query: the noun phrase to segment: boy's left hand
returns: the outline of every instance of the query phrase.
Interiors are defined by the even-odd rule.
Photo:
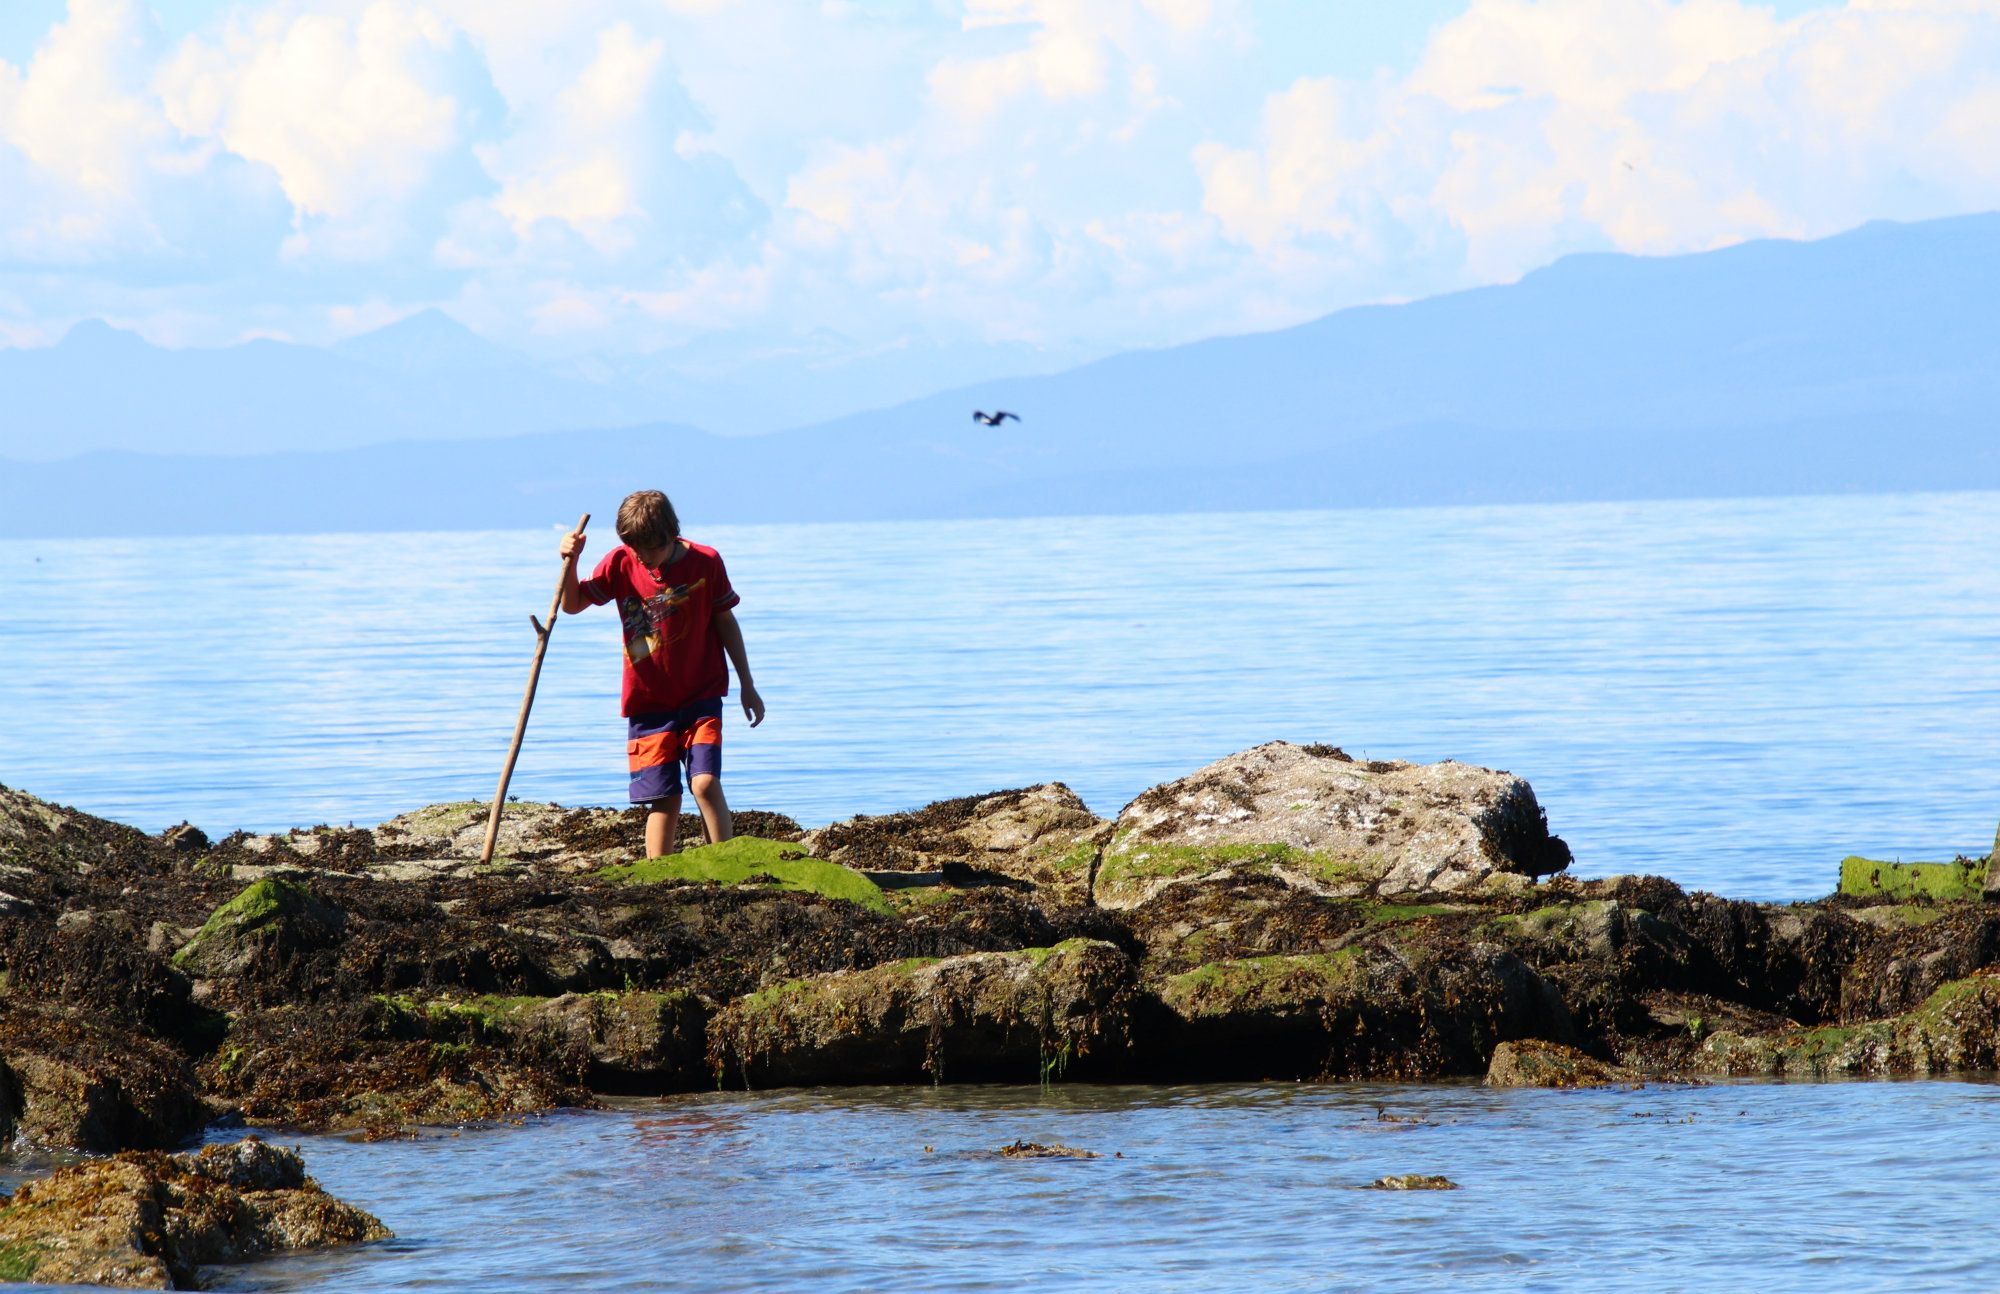
[[[752,685],[743,685],[740,689],[740,701],[749,726],[753,728],[761,723],[765,715],[765,706],[760,695]]]

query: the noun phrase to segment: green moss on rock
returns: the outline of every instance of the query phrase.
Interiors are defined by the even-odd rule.
[[[734,885],[758,880],[788,891],[811,893],[856,903],[885,914],[891,909],[881,889],[858,871],[802,855],[797,845],[758,837],[742,836],[716,845],[702,846],[676,854],[607,867],[595,874],[602,878],[630,884],[653,884],[670,881],[705,882]]]
[[[23,1282],[31,1280],[41,1263],[43,1252],[42,1246],[31,1243],[0,1244],[0,1281]]]
[[[1322,954],[1288,954],[1215,961],[1168,978],[1161,987],[1161,998],[1184,1017],[1196,1017],[1213,1010],[1233,1012],[1269,1008],[1290,1009],[1300,1002],[1331,997],[1351,987],[1358,977],[1358,953],[1353,947]]]
[[[342,923],[341,912],[320,900],[299,884],[278,874],[260,878],[212,913],[194,937],[171,958],[175,967],[195,973],[226,974],[242,971],[263,931],[287,929],[308,942],[336,935]]]
[[[1838,892],[1843,895],[1862,897],[1886,896],[1904,900],[1959,901],[1980,899],[1985,879],[1986,865],[1984,860],[1946,863],[1896,863],[1851,856],[1841,862]]]

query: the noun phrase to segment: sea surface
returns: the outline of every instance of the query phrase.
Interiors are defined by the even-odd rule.
[[[1747,1287],[1849,1291],[1988,1288],[2000,1241],[1990,1223],[1991,1148],[2000,1138],[2000,1088],[1986,1082],[1875,1082],[1582,1091],[1489,1091],[1477,1086],[963,1087],[701,1095],[544,1117],[525,1126],[374,1144],[306,1137],[307,1165],[330,1191],[383,1217],[395,1241],[214,1271],[218,1288],[273,1291],[817,1291],[934,1291],[1727,1290]],[[1460,1189],[1418,1193],[1364,1189],[1382,1176],[1441,1174]],[[1006,1159],[995,1152],[1020,1140],[1093,1152],[1095,1159]]]
[[[1472,508],[781,526],[688,528],[725,555],[768,720],[753,732],[731,711],[723,779],[735,807],[783,810],[807,824],[1058,779],[1107,816],[1148,786],[1272,738],[1328,742],[1367,758],[1461,759],[1527,777],[1584,876],[1650,871],[1734,897],[1793,900],[1827,893],[1845,854],[1927,860],[1988,851],[2000,811],[2000,494],[1962,494]],[[0,542],[0,782],[154,831],[187,818],[211,833],[379,820],[430,802],[492,798],[534,648],[529,615],[545,616],[558,571],[555,525],[546,531]],[[512,792],[568,805],[625,802],[616,616],[604,609],[558,625]]]
[[[733,802],[816,822],[1059,778],[1107,815],[1147,786],[1263,740],[1326,741],[1365,757],[1473,760],[1527,776],[1586,876],[1646,870],[1737,897],[1795,900],[1827,892],[1843,854],[1935,859],[1989,848],[2000,794],[2000,494],[754,528],[689,526],[726,555],[768,722],[729,727],[725,779]],[[1972,1080],[1498,1093],[1471,1086],[1000,1087],[700,1094],[378,1144],[302,1138],[311,1173],[394,1228],[394,1242],[217,1272],[221,1288],[318,1291],[1659,1289],[1968,1287],[1986,1281],[2000,1252],[1985,1188],[2000,1131],[2000,1086]],[[429,802],[490,797],[556,572],[557,527],[533,532],[0,543],[0,782],[153,830],[189,818],[210,832],[377,820]],[[514,791],[571,805],[623,801],[615,625],[604,612],[562,621],[555,635]],[[1445,1174],[1459,1191],[1397,1194],[1359,1188],[1401,1172]],[[1070,1145],[1099,1158],[1011,1161],[993,1153],[1016,1139]],[[45,1164],[0,1160],[0,1188]]]

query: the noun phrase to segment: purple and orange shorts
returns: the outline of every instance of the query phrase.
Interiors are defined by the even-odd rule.
[[[711,698],[674,711],[630,716],[628,722],[628,756],[631,802],[636,804],[675,800],[681,793],[680,767],[685,763],[689,779],[702,773],[719,776],[721,769],[721,698]]]

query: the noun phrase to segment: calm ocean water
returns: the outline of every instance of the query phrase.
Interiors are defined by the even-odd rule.
[[[221,1273],[223,1288],[339,1290],[844,1291],[1566,1289],[1625,1291],[1762,1287],[1829,1291],[1984,1288],[2000,1250],[1984,1189],[2000,1124],[2000,1090],[1989,1084],[1928,1082],[1491,1092],[1475,1086],[864,1089],[860,1091],[692,1096],[612,1112],[559,1114],[521,1129],[372,1145],[309,1138],[307,1164],[329,1189],[378,1213],[399,1236],[389,1243]],[[1018,1138],[1096,1151],[1098,1159],[1009,1161],[991,1153]],[[1441,1173],[1461,1190],[1394,1194],[1358,1189],[1383,1175]]]
[[[1146,786],[1271,737],[1334,742],[1371,757],[1470,759],[1529,777],[1586,876],[1644,869],[1735,896],[1791,899],[1825,892],[1844,853],[1933,858],[1988,848],[2000,799],[2000,495],[858,525],[701,528],[728,558],[769,722],[729,731],[731,800],[815,821],[1055,778],[1109,814]],[[1982,1187],[2000,1128],[2000,1088],[1968,1082],[1490,1093],[1476,1087],[1004,1088],[703,1095],[397,1144],[306,1139],[310,1171],[393,1226],[397,1242],[227,1272],[223,1287],[342,1290],[825,1290],[1571,1288],[1717,1288],[1744,1280],[1838,1290],[1978,1285],[1999,1255]],[[0,781],[152,829],[189,817],[212,832],[379,819],[430,801],[490,796],[555,568],[555,531],[0,544]],[[623,792],[614,625],[604,613],[561,624],[515,790],[568,803],[619,803]],[[1019,1137],[1101,1151],[1094,1161],[1012,1162],[984,1154]],[[1404,1171],[1447,1174],[1462,1191],[1392,1195],[1353,1188]]]
[[[1798,898],[1824,893],[1848,852],[1912,859],[1987,851],[2000,806],[2000,510],[1992,494],[954,522],[689,528],[729,561],[754,671],[772,712],[763,727],[729,727],[725,779],[735,806],[784,810],[808,824],[1054,778],[1109,815],[1147,786],[1271,738],[1331,742],[1368,757],[1477,761],[1528,777],[1586,876],[1645,870],[1737,897]],[[0,542],[0,782],[153,830],[187,817],[210,832],[377,820],[431,801],[490,798],[533,648],[528,616],[545,612],[557,570],[554,526],[543,532]],[[513,791],[568,804],[624,802],[615,623],[605,611],[561,622]]]

